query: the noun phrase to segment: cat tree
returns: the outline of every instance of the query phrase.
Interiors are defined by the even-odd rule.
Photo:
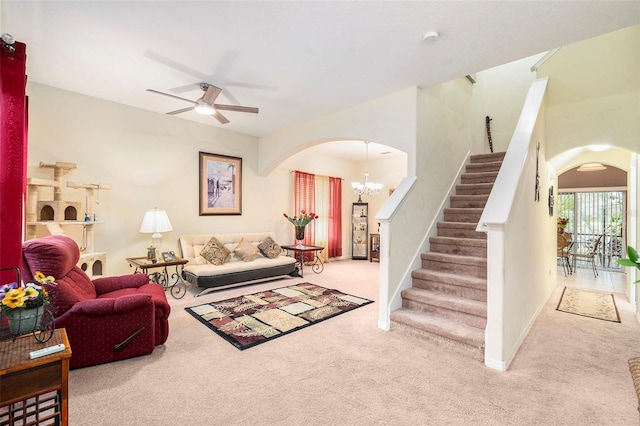
[[[58,162],[54,164],[47,164],[40,162],[38,167],[53,170],[54,180],[31,178],[27,180],[26,240],[43,236],[40,229],[45,228],[49,234],[65,234],[64,227],[69,226],[82,227],[82,241],[78,243],[81,252],[80,259],[77,265],[91,277],[102,276],[106,274],[106,252],[95,252],[94,226],[104,222],[98,221],[94,209],[94,205],[99,203],[99,197],[97,197],[99,190],[109,190],[112,186],[102,183],[97,184],[89,183],[66,182],[66,187],[76,189],[85,189],[85,209],[82,213],[82,203],[63,200],[63,176],[70,171],[77,168],[76,163]],[[39,200],[39,188],[53,188],[53,200]]]

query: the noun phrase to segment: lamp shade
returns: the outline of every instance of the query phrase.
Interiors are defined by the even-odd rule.
[[[156,208],[147,211],[144,216],[142,223],[140,227],[140,233],[159,233],[172,231],[172,226],[168,216],[165,210],[160,210]]]

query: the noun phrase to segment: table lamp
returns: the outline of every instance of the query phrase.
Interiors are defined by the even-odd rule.
[[[145,214],[140,229],[139,233],[152,233],[152,246],[149,248],[159,248],[162,243],[162,237],[161,232],[167,232],[172,231],[172,226],[165,210],[160,210],[156,208],[149,210]]]

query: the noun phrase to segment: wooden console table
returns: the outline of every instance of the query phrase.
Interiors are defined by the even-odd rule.
[[[0,426],[27,425],[68,425],[68,382],[69,360],[72,354],[65,329],[56,329],[51,339],[44,343],[39,342],[30,334],[11,339],[0,341]],[[67,348],[63,351],[33,359],[29,357],[29,352],[55,345],[63,343]]]

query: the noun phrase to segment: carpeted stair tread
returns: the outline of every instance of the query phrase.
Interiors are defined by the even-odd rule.
[[[391,313],[391,321],[408,326],[412,327],[421,331],[434,334],[480,349],[484,347],[484,330],[456,322],[449,319],[434,316],[421,312],[404,309],[400,309]]]
[[[485,232],[480,232],[476,231],[477,223],[458,222],[442,221],[437,223],[438,235],[444,236],[479,239],[486,241],[487,235]]]
[[[450,207],[448,208],[444,208],[444,214],[448,213],[471,214],[482,214],[482,213],[484,209],[482,208],[467,208],[469,207],[461,208],[454,208]]]
[[[431,243],[436,242],[444,244],[455,244],[472,246],[477,247],[486,247],[486,241],[478,239],[470,238],[461,238],[441,236],[436,236],[429,239]]]
[[[466,255],[482,257],[486,257],[487,249],[486,240],[470,238],[460,238],[443,236],[429,237],[430,251],[434,252],[458,255]]]
[[[448,263],[469,265],[480,266],[486,266],[487,262],[486,257],[471,256],[459,255],[452,255],[440,253],[430,252],[425,252],[421,253],[421,259],[427,259],[434,260],[439,262]]]
[[[499,171],[468,172],[461,174],[461,183],[465,184],[474,183],[494,183]]]
[[[483,208],[444,208],[443,211],[445,221],[450,221],[465,222],[478,223],[483,211]]]
[[[456,185],[456,193],[459,195],[489,195],[493,186],[493,182],[490,183],[471,183],[473,184],[465,183],[461,183]]]
[[[504,159],[506,152],[496,152],[492,153],[475,154],[470,156],[470,163],[477,163],[501,161]]]
[[[471,173],[489,171],[499,171],[502,163],[501,161],[496,161],[492,162],[471,163],[467,164],[465,168],[465,172]]]
[[[411,274],[413,287],[470,299],[486,303],[487,299],[487,280],[473,275],[464,274],[459,271],[450,271],[421,268],[412,271]]]
[[[484,208],[488,199],[488,194],[483,194],[479,195],[454,195],[450,197],[450,208]]]
[[[487,258],[483,257],[471,256],[459,254],[449,254],[433,252],[423,252],[421,255],[421,267],[425,269],[431,269],[438,270],[465,275],[471,275],[486,279],[487,273]]]
[[[413,300],[422,304],[431,305],[452,310],[478,316],[486,319],[487,313],[487,306],[486,302],[472,300],[458,296],[436,292],[419,288],[412,287],[402,291],[402,295],[403,299]]]
[[[427,280],[452,285],[477,289],[486,291],[487,287],[487,279],[477,277],[436,270],[420,268],[413,270],[411,274],[413,278],[420,280]]]

